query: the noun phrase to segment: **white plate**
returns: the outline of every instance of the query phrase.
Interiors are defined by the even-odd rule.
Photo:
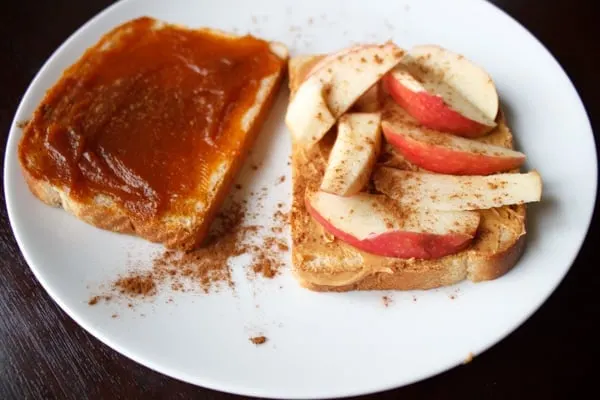
[[[440,373],[489,348],[519,326],[544,302],[566,274],[586,235],[595,201],[597,170],[592,132],[581,101],[563,70],[538,41],[507,15],[485,1],[366,1],[221,0],[217,2],[190,0],[128,0],[117,3],[86,24],[51,57],[30,86],[16,114],[6,151],[5,188],[9,215],[20,248],[39,281],[60,306],[85,329],[116,350],[150,368],[188,382],[228,392],[269,397],[303,398],[356,395],[405,385]],[[152,304],[141,305],[132,310],[117,302],[91,308],[86,302],[97,286],[126,270],[128,253],[144,257],[158,248],[141,240],[98,230],[35,200],[25,185],[15,154],[21,133],[15,122],[26,120],[63,69],[73,62],[106,31],[125,20],[145,14],[172,22],[252,33],[289,44],[292,54],[337,50],[354,42],[394,40],[405,48],[420,43],[436,43],[462,53],[487,69],[495,80],[519,146],[529,157],[527,168],[538,168],[545,182],[543,203],[530,206],[526,252],[514,270],[497,281],[476,284],[466,283],[436,291],[392,293],[393,303],[387,308],[382,305],[382,293],[318,294],[299,288],[288,272],[274,281],[249,281],[243,277],[243,256],[236,266],[237,292],[223,291],[217,295],[163,294]],[[289,139],[282,120],[288,92],[283,89],[259,142],[257,158],[264,154],[265,166],[251,179],[254,188],[272,184],[281,171],[288,171]],[[279,190],[273,190],[269,203],[289,202],[290,182],[288,178]],[[262,332],[270,339],[264,346],[251,346],[247,337]],[[174,298],[173,304],[164,301],[168,295]],[[268,221],[272,212],[262,215]]]

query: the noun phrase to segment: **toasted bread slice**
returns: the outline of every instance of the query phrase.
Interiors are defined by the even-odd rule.
[[[308,150],[299,145],[292,144],[293,200],[291,216],[293,271],[296,277],[305,288],[320,291],[379,290],[400,290],[427,289],[454,284],[466,279],[476,282],[494,279],[504,274],[514,266],[524,249],[526,209],[525,205],[509,206],[481,211],[481,222],[475,238],[469,247],[459,253],[432,260],[403,259],[378,256],[362,252],[336,239],[325,231],[307,212],[304,200],[306,190],[318,190],[327,162],[327,158],[335,139],[335,132],[330,132],[319,144]],[[292,95],[303,80],[306,73],[323,55],[294,57],[289,61],[290,88]],[[477,140],[509,148],[513,147],[512,134],[506,123],[504,116],[500,113],[497,119],[498,126],[493,132]],[[420,169],[408,162],[389,145],[385,145],[377,164],[410,170]]]
[[[190,249],[201,244],[213,219],[229,191],[231,185],[270,110],[287,68],[288,50],[283,44],[256,40],[210,29],[187,30],[229,43],[233,49],[236,40],[250,40],[255,47],[263,43],[270,49],[263,58],[270,61],[268,71],[254,81],[243,83],[235,101],[222,107],[230,114],[221,114],[228,121],[221,124],[217,143],[210,143],[210,163],[204,161],[205,154],[186,154],[193,166],[192,170],[178,170],[176,174],[183,184],[188,179],[198,184],[185,192],[170,196],[163,211],[143,216],[111,193],[97,188],[87,196],[74,196],[73,182],[57,180],[48,174],[48,146],[45,140],[46,120],[57,121],[70,129],[72,119],[93,111],[84,104],[95,104],[86,97],[79,115],[73,117],[72,106],[63,107],[64,99],[84,97],[77,90],[77,85],[57,84],[48,92],[25,129],[19,150],[19,156],[26,180],[32,193],[48,205],[60,207],[85,222],[100,228],[117,232],[137,235],[149,241],[161,243],[169,248]],[[131,39],[132,29],[144,25],[143,39],[151,36],[155,33],[168,28],[168,35],[179,35],[188,28],[171,25],[149,18],[141,18],[124,24],[107,33],[96,45],[92,47],[72,66],[64,72],[60,82],[89,83],[91,90],[95,90],[93,77],[96,59],[103,53]],[[142,159],[142,169],[155,174],[165,173],[163,169],[137,155],[136,162]],[[257,61],[252,54],[246,56],[243,49],[234,55],[237,63],[251,65]],[[188,68],[198,74],[204,74],[203,69],[184,60],[179,68]],[[180,127],[183,111],[172,117],[174,127]],[[161,133],[179,141],[178,132],[166,131]],[[133,89],[145,93],[145,86],[132,83]],[[131,111],[125,124],[140,116]],[[115,121],[115,111],[104,116],[109,121]],[[197,135],[204,135],[204,141],[208,141],[206,132],[198,128]],[[187,48],[172,51],[182,51],[182,57],[188,57]],[[189,95],[186,101],[205,100]],[[179,153],[171,157],[173,163],[178,162]],[[143,59],[147,54],[142,50],[136,54]],[[188,82],[182,79],[175,92]],[[150,147],[143,147],[140,142],[139,153]],[[156,83],[165,77],[159,73]],[[160,94],[159,101],[168,95]],[[149,191],[156,189],[149,183]],[[48,119],[48,109],[53,113]],[[177,53],[169,61],[181,55]],[[173,86],[164,86],[170,91]],[[197,90],[203,90],[200,84]]]

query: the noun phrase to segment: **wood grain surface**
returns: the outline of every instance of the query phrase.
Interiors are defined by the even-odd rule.
[[[0,281],[0,399],[147,399],[152,398],[185,399],[191,398],[232,399],[239,397],[192,386],[158,374],[127,359],[101,343],[78,326],[59,309],[37,282],[24,261],[14,239],[8,220],[2,191],[0,214],[0,266],[2,274]],[[596,213],[588,238],[572,269],[558,289],[536,314],[510,336],[468,364],[407,387],[366,397],[375,399],[520,398],[580,398],[583,389],[595,389],[600,355],[598,320],[600,316],[600,267],[595,245],[599,243],[599,225]],[[109,4],[110,0],[5,0],[0,7],[0,83],[0,138],[4,148],[14,112],[29,83],[50,54],[77,28]],[[596,132],[600,131],[600,85],[596,57],[599,50],[600,27],[596,2],[571,0],[549,1],[504,0],[494,2],[523,24],[548,47],[568,73],[584,101]]]

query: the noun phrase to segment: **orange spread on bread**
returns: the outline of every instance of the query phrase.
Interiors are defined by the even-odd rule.
[[[58,83],[48,92],[25,129],[19,152],[21,163],[32,177],[45,179],[78,200],[92,199],[99,194],[108,195],[138,220],[154,218],[167,210],[185,213],[194,205],[176,200],[191,194],[202,200],[202,193],[208,189],[211,173],[222,161],[237,157],[244,132],[241,126],[244,113],[252,106],[262,79],[279,71],[282,61],[271,52],[268,42],[250,36],[238,37],[219,36],[210,31],[194,31],[170,25],[156,30],[156,20],[141,17],[123,25],[108,33],[75,64],[65,71]]]

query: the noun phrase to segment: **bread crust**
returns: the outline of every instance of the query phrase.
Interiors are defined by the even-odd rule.
[[[516,264],[524,251],[526,243],[526,235],[523,234],[507,248],[501,251],[490,254],[486,256],[475,257],[471,259],[468,268],[468,279],[474,282],[478,282],[497,279],[512,269]]]
[[[40,200],[50,206],[59,207],[83,221],[98,228],[119,233],[138,236],[148,241],[163,244],[166,248],[188,250],[192,249],[203,243],[211,224],[231,189],[231,187],[259,133],[278,93],[287,69],[287,49],[279,42],[270,42],[271,50],[281,61],[281,67],[275,74],[265,78],[271,82],[264,97],[261,102],[259,110],[249,123],[243,138],[236,152],[221,175],[220,180],[213,189],[213,194],[209,204],[206,204],[201,213],[194,214],[192,223],[186,224],[175,218],[170,222],[159,217],[141,221],[132,217],[120,206],[107,197],[99,196],[89,201],[82,202],[68,195],[67,191],[53,185],[45,179],[32,176],[26,168],[21,168],[30,191]],[[203,28],[215,35],[236,36],[207,28]],[[118,35],[118,27],[113,33]]]
[[[524,251],[526,242],[524,234],[516,240],[513,244],[503,251],[487,255],[476,256],[466,261],[466,268],[455,270],[450,266],[436,270],[405,271],[399,270],[391,274],[379,272],[367,275],[362,279],[354,283],[340,286],[320,285],[302,278],[300,274],[295,274],[302,286],[313,291],[328,292],[326,291],[341,292],[360,290],[424,290],[452,285],[468,279],[474,282],[479,282],[497,279],[508,272],[514,267]]]
[[[355,248],[331,238],[332,243],[325,243],[321,246],[307,243],[325,239],[324,234],[311,232],[321,228],[309,216],[304,205],[304,191],[316,183],[310,181],[319,176],[320,164],[326,163],[327,151],[312,150],[307,152],[300,146],[292,143],[293,179],[292,234],[293,272],[295,277],[302,286],[310,290],[341,292],[357,290],[425,290],[455,284],[466,279],[477,282],[495,279],[505,274],[514,267],[524,250],[526,242],[525,228],[526,206],[521,205],[481,211],[482,223],[473,243],[466,249],[458,253],[435,260],[407,260],[366,255]],[[292,58],[289,63],[290,87],[292,95],[303,80],[306,73],[323,55]],[[497,120],[499,126],[495,131],[479,140],[509,148],[513,147],[512,135],[504,119],[504,115],[500,111]],[[383,165],[406,169],[419,169],[409,163],[388,146],[379,162]],[[319,268],[314,265],[315,258],[323,261]],[[326,143],[319,146],[326,149],[332,145]],[[307,162],[314,163],[312,167],[307,167]],[[358,267],[362,259],[363,265]],[[312,264],[306,263],[307,258]]]

